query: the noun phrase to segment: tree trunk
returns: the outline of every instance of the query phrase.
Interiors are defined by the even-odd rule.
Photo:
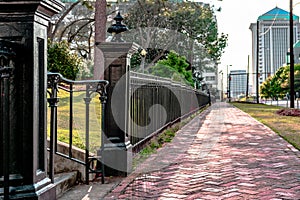
[[[96,44],[103,42],[106,40],[106,23],[107,19],[106,12],[106,0],[96,0],[95,5],[95,43]],[[94,47],[94,79],[103,79],[104,77],[104,57],[102,51],[95,45]]]

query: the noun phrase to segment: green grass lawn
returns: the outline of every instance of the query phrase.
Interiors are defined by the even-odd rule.
[[[72,136],[73,145],[82,149],[85,149],[85,145],[86,117],[86,107],[85,103],[83,99],[85,96],[85,91],[79,92],[73,92],[73,123],[72,121],[73,128],[73,138]],[[58,94],[59,100],[57,110],[57,120],[58,124],[57,127],[58,131],[57,136],[58,140],[62,142],[69,143],[69,142],[70,104],[69,93],[60,89]],[[89,133],[90,141],[89,143],[91,152],[95,153],[99,148],[101,144],[101,132],[100,134],[101,126],[101,120],[100,122],[101,114],[101,106],[99,100],[99,94],[92,96],[92,100],[90,104],[89,121]],[[50,132],[50,109],[48,106],[48,114],[47,118],[48,122],[48,137]]]
[[[252,116],[254,118],[261,122],[272,129],[273,131],[277,133],[295,147],[300,150],[300,117],[286,116],[281,116],[277,114],[276,115],[276,111],[282,109],[282,107],[268,105],[260,104],[242,103],[238,103],[234,102],[233,105]]]

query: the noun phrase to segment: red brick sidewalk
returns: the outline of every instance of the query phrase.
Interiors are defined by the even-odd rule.
[[[267,199],[300,199],[300,165],[299,152],[271,130],[239,110],[225,103],[216,103],[186,126],[178,133],[172,143],[168,144],[151,157],[133,173],[122,181],[120,185],[107,195],[105,199],[217,199]]]

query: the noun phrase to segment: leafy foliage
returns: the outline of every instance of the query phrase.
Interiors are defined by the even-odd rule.
[[[64,77],[70,79],[75,80],[77,75],[82,67],[82,59],[76,54],[71,52],[68,43],[64,41],[60,42],[50,42],[49,40],[48,45],[48,71],[53,72],[61,73]]]
[[[166,59],[163,59],[157,62],[157,64],[149,69],[149,72],[154,75],[170,78],[177,81],[182,81],[190,85],[193,85],[192,73],[191,70],[188,70],[189,64],[187,62],[185,57],[179,55],[175,52],[174,51],[170,51]]]
[[[173,5],[169,20],[171,29],[176,30],[186,35],[190,38],[197,41],[201,45],[203,45],[212,59],[216,61],[220,59],[227,42],[227,35],[221,33],[221,37],[218,37],[217,21],[216,20],[212,8],[208,6],[195,3],[188,2],[184,2],[179,5]]]
[[[136,29],[138,33],[131,34],[134,39],[145,48],[153,48],[158,45],[163,46],[168,50],[174,50],[181,55],[185,55],[192,66],[194,61],[199,60],[196,56],[205,53],[200,59],[209,58],[215,62],[219,60],[227,43],[227,35],[222,33],[219,38],[216,19],[212,8],[199,3],[185,2],[176,3],[162,0],[139,0],[128,12],[125,16],[125,24],[131,29]],[[156,27],[161,29],[152,29],[149,27]],[[185,39],[181,39],[181,35],[185,35]]]
[[[261,86],[260,89],[261,96],[264,98],[269,98],[276,99],[284,97],[285,95],[289,93],[290,88],[290,84],[289,80],[290,72],[289,66],[286,66],[279,68],[276,72],[274,76],[271,76],[266,79]],[[300,92],[300,65],[295,65],[295,80],[294,84],[295,90],[296,92]]]

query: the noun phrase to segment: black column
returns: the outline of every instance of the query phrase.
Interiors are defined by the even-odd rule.
[[[9,102],[3,101],[0,118],[1,125],[6,124],[1,130],[0,134],[5,143],[5,147],[1,148],[1,154],[6,156],[1,157],[0,163],[7,164],[0,168],[0,176],[5,176],[5,180],[0,179],[0,200],[3,196],[7,199],[56,199],[55,188],[47,176],[46,125],[46,84],[47,78],[46,74],[47,70],[47,27],[51,16],[59,12],[63,6],[59,1],[53,0],[21,1],[13,0],[8,0],[4,1],[0,1],[0,32],[1,48],[8,49],[13,52],[11,60],[8,64],[2,64],[0,68],[11,67],[12,70],[9,78],[1,79],[1,86],[3,86],[3,95],[7,98]],[[6,116],[2,114],[6,112]],[[1,183],[4,180],[5,184]]]
[[[107,102],[105,110],[105,136],[103,154],[103,160],[106,167],[105,172],[106,175],[126,175],[132,171],[132,147],[128,138],[129,134],[128,122],[129,96],[129,59],[132,52],[137,50],[137,46],[133,43],[111,42],[105,42],[98,44],[98,48],[100,48],[103,53],[105,60],[105,68],[104,79],[109,81],[109,86],[107,89]]]

